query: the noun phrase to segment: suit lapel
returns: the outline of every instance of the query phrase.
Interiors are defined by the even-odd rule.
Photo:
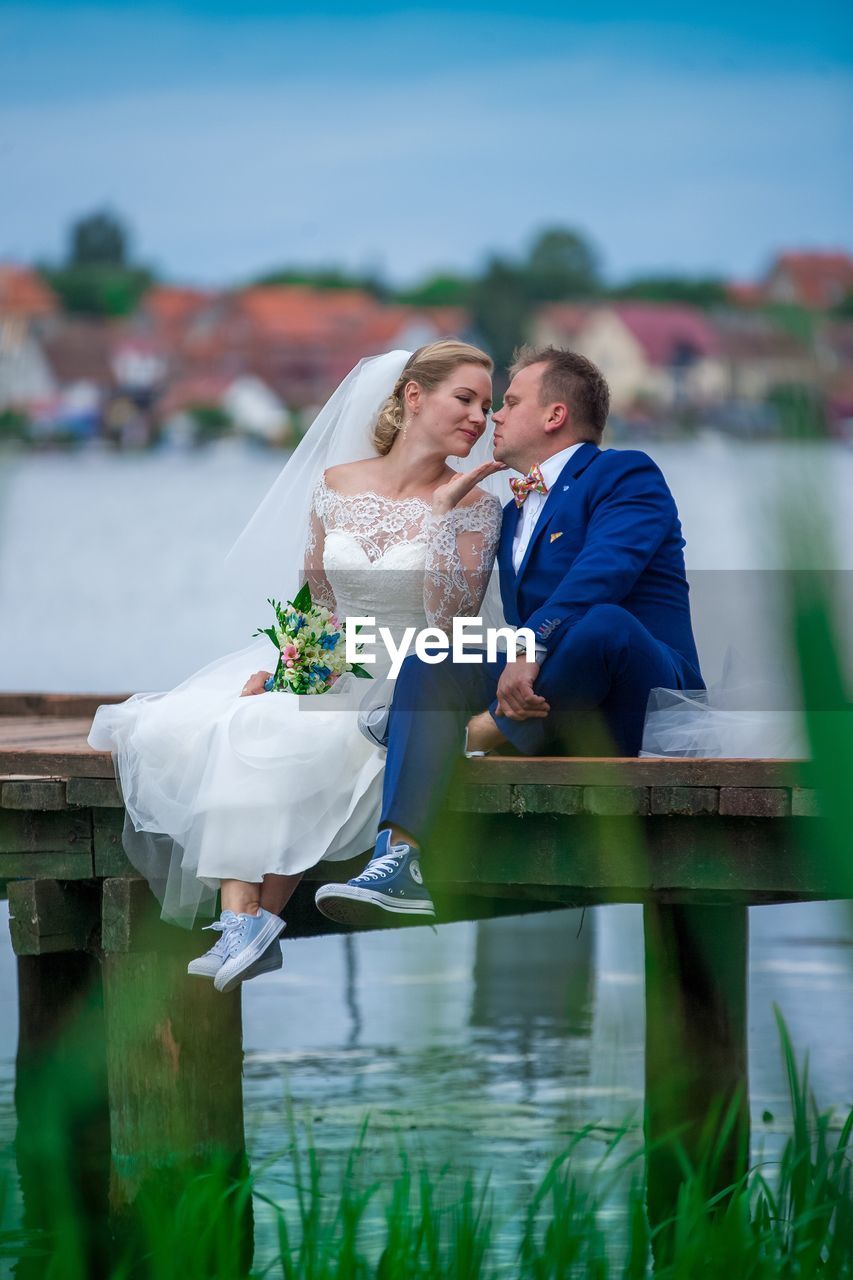
[[[591,443],[584,443],[570,458],[549,490],[544,504],[526,549],[516,577],[516,591],[526,569],[535,545],[564,501],[564,491],[571,493],[571,482],[579,476],[600,452],[597,446]],[[510,564],[511,562],[511,542],[510,544]],[[513,534],[516,528],[513,524]]]
[[[506,611],[507,602],[511,604],[517,619],[516,578],[512,555],[513,542],[521,514],[513,499],[504,509],[497,556],[502,594],[510,598],[504,601]],[[516,625],[512,618],[507,617],[511,625]]]

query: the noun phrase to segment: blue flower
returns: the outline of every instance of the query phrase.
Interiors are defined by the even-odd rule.
[[[331,669],[325,666],[318,664],[312,664],[311,668],[311,672],[321,680],[325,681],[331,673]]]
[[[331,650],[334,649],[340,637],[340,632],[336,632],[336,633],[323,636],[320,640],[320,647],[327,650]]]

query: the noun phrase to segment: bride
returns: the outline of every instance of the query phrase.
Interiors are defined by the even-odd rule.
[[[111,751],[125,811],[123,847],[161,901],[163,918],[189,927],[200,908],[213,916],[217,890],[221,893],[221,916],[208,927],[221,935],[211,949],[190,964],[188,972],[213,978],[219,991],[281,965],[282,911],[305,870],[321,860],[348,859],[371,847],[379,817],[385,752],[360,733],[357,716],[367,686],[372,693],[391,665],[377,648],[373,687],[346,674],[321,698],[264,691],[279,654],[266,637],[199,670],[171,692],[134,695],[124,703],[98,707],[88,740],[92,748]],[[450,628],[454,616],[478,616],[492,569],[501,521],[501,503],[481,483],[501,469],[484,437],[491,403],[491,359],[483,352],[458,340],[442,340],[411,353],[398,351],[361,361],[322,410],[232,549],[227,562],[259,596],[287,599],[307,580],[314,599],[342,619],[368,615],[398,635],[406,626]],[[462,474],[448,459],[478,460]]]

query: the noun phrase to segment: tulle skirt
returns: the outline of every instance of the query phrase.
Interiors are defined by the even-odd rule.
[[[641,756],[668,757],[707,757],[781,759],[807,757],[808,747],[803,718],[790,689],[778,678],[763,678],[745,668],[735,650],[728,650],[721,680],[706,690],[655,689],[651,692],[645,720]]]
[[[324,859],[337,860],[354,856],[372,847],[380,814],[385,754],[358,731],[357,714],[365,683],[345,676],[334,690],[315,698],[275,692],[241,698],[234,691],[196,682],[166,693],[136,694],[124,703],[99,707],[89,737],[90,746],[112,752],[117,781],[126,810],[123,843],[129,859],[150,884],[162,904],[164,919],[189,926],[198,912],[213,915],[220,880],[229,877],[257,883],[267,873],[296,874]]]

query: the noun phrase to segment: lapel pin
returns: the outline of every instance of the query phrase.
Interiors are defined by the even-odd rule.
[[[551,533],[550,538],[550,542],[553,543],[557,539],[562,536],[562,531]]]

